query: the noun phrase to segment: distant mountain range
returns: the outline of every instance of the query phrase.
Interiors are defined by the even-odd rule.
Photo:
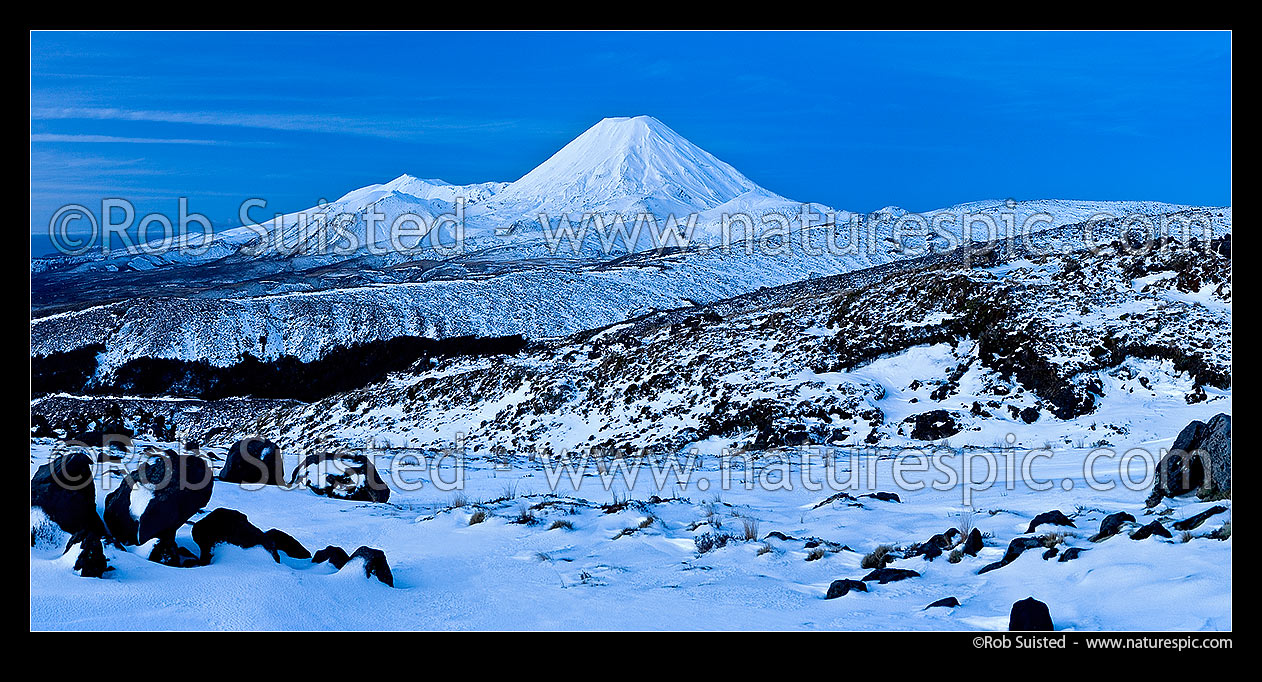
[[[249,355],[266,361],[288,355],[306,362],[322,358],[335,348],[407,336],[437,339],[459,336],[557,337],[618,322],[651,311],[701,305],[769,287],[890,264],[953,249],[966,241],[965,216],[979,217],[975,239],[1031,222],[1032,240],[1061,253],[1115,237],[1132,226],[1122,219],[1206,218],[1209,237],[1230,233],[1231,210],[1155,203],[1048,200],[971,202],[917,216],[893,206],[873,214],[856,214],[813,203],[805,227],[802,204],[768,191],[650,116],[603,119],[516,182],[459,185],[407,176],[352,191],[328,204],[259,225],[223,231],[201,252],[32,259],[32,356],[41,358],[92,347],[95,378],[105,380],[126,363],[141,358],[200,361],[227,368]],[[465,249],[457,254],[422,248],[401,253],[368,247],[383,245],[366,227],[374,214],[386,225],[406,215],[429,224],[457,212],[463,199]],[[642,214],[652,214],[662,230],[669,217],[697,216],[690,240],[663,244],[649,229],[632,239],[606,239],[610,232],[582,228],[583,214],[624,219],[625,230]],[[301,224],[314,214],[333,220],[362,247],[339,253],[323,247]],[[733,227],[734,248],[724,249],[723,215],[746,214],[754,224],[757,248],[743,243],[744,225]],[[259,249],[263,229],[281,236],[281,252]],[[575,231],[565,240],[547,238],[567,214]],[[1085,222],[1100,214],[1112,215],[1091,235]],[[543,230],[540,213],[557,222]]]

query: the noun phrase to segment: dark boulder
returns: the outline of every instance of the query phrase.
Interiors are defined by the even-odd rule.
[[[106,497],[104,515],[105,524],[114,538],[125,545],[139,545],[155,538],[173,541],[176,532],[180,527],[209,503],[213,487],[213,473],[204,460],[196,456],[180,455],[168,451],[148,458],[124,478],[119,486]]]
[[[1043,560],[1049,560],[1055,557],[1059,554],[1059,549],[1055,547],[1051,547],[1046,550],[1042,555]]]
[[[296,559],[309,559],[312,555],[305,547],[294,538],[288,534],[278,529],[270,529],[264,533],[265,537],[276,550]]]
[[[156,542],[148,557],[149,561],[173,567],[184,568],[195,566],[199,563],[198,557],[190,551],[180,545],[172,538],[163,537]]]
[[[390,491],[370,459],[365,455],[357,453],[320,453],[307,456],[295,469],[290,484],[302,483],[317,494],[338,499],[383,503],[388,502]]]
[[[39,466],[31,480],[31,507],[40,509],[53,523],[72,536],[83,530],[103,534],[106,530],[97,512],[93,471],[94,463],[91,457],[81,452],[61,456],[46,464]]]
[[[1017,537],[1012,540],[1007,549],[1003,558],[1005,563],[1009,563],[1019,557],[1024,551],[1042,546],[1042,539],[1037,537]]]
[[[1174,523],[1173,528],[1180,531],[1185,531],[1192,530],[1198,527],[1211,517],[1227,511],[1227,507],[1220,505],[1216,506],[1183,520]]]
[[[908,554],[908,556],[923,556],[926,560],[931,561],[941,555],[945,549],[953,545],[956,537],[960,534],[959,530],[952,528],[942,533],[936,534],[924,542],[914,546]]]
[[[1170,451],[1157,464],[1157,477],[1152,494],[1148,500],[1148,505],[1153,506],[1164,497],[1174,497],[1195,491],[1203,497],[1222,497],[1231,495],[1231,416],[1219,413],[1207,423],[1192,421],[1177,436]]]
[[[834,581],[830,584],[826,594],[825,599],[834,599],[844,596],[853,590],[854,591],[868,592],[865,582],[848,579],[840,579]]]
[[[929,441],[941,440],[959,433],[961,429],[953,414],[945,410],[934,410],[909,417],[903,421],[912,426],[911,437],[918,440]]]
[[[1072,520],[1071,520],[1058,510],[1052,510],[1038,515],[1032,520],[1027,529],[1026,533],[1033,533],[1041,525],[1048,524],[1072,527],[1076,527]]]
[[[244,514],[236,510],[225,508],[217,508],[194,524],[192,530],[192,538],[201,550],[200,563],[209,564],[213,556],[213,551],[216,546],[226,543],[245,548],[261,546],[270,553],[275,561],[279,562],[279,556],[264,532],[252,524]]]
[[[104,552],[104,548],[101,535],[93,531],[79,531],[67,543],[64,553],[76,552],[76,558],[72,569],[82,577],[101,578],[109,568]]]
[[[979,575],[1001,568],[1009,564],[1021,555],[1026,550],[1042,546],[1042,539],[1037,537],[1017,537],[1012,540],[1007,549],[1003,558],[999,561],[987,565],[978,571]]]
[[[1031,597],[1014,603],[1011,610],[1008,631],[1051,631],[1055,630],[1047,605]]]
[[[234,483],[279,485],[283,484],[283,457],[281,447],[263,437],[249,437],[236,442],[227,452],[225,462],[219,474],[221,480]]]
[[[393,587],[394,583],[393,577],[384,552],[378,549],[361,546],[351,555],[348,564],[357,560],[363,560],[363,569],[366,577],[374,578],[387,585]]]
[[[951,528],[943,533],[936,534],[930,538],[927,542],[935,545],[942,549],[945,549],[953,545],[956,537],[960,535],[960,531],[955,528]]]
[[[1072,547],[1067,549],[1058,557],[1058,562],[1065,562],[1077,559],[1084,550],[1084,548]]]
[[[1125,523],[1133,523],[1137,520],[1130,514],[1125,512],[1118,512],[1106,516],[1101,522],[1100,529],[1095,535],[1090,538],[1090,542],[1099,542],[1120,532]]]
[[[940,607],[954,608],[960,605],[960,603],[956,597],[950,596],[936,601],[926,606],[924,610]]]
[[[899,581],[906,579],[921,576],[918,572],[906,569],[890,568],[879,568],[873,570],[861,579],[865,582],[872,581],[876,581],[880,584]]]
[[[979,551],[984,547],[983,538],[981,533],[977,528],[973,528],[970,532],[962,548],[963,553],[972,556],[976,556]]]
[[[349,556],[344,549],[337,546],[330,545],[316,552],[312,559],[312,563],[322,563],[327,561],[336,568],[340,570],[349,560]]]
[[[1140,528],[1130,535],[1131,539],[1136,540],[1143,540],[1155,535],[1166,538],[1172,538],[1170,531],[1165,528],[1159,521],[1155,520]]]
[[[896,493],[880,491],[873,493],[863,494],[858,497],[863,498],[870,498],[885,502],[890,502],[901,503],[901,499]]]

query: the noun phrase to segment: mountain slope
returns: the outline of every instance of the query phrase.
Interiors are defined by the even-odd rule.
[[[1231,260],[1216,250],[1170,244],[1135,256],[1122,248],[1029,258],[992,256],[976,267],[952,258],[863,277],[848,275],[778,288],[705,307],[659,313],[537,345],[524,355],[450,360],[313,404],[298,415],[287,409],[248,426],[298,442],[313,439],[347,443],[383,437],[396,446],[438,449],[460,437],[475,450],[561,454],[591,448],[671,452],[712,438],[725,446],[758,449],[807,443],[856,446],[936,440],[990,447],[1011,432],[1025,448],[1049,442],[1103,444],[1161,436],[1172,424],[1231,410]]]

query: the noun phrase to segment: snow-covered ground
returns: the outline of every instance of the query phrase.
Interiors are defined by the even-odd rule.
[[[206,512],[219,507],[238,509],[260,528],[280,528],[314,551],[332,544],[351,551],[362,545],[384,549],[394,575],[394,589],[364,576],[362,571],[284,557],[278,566],[263,549],[220,548],[209,567],[175,568],[146,561],[148,549],[106,550],[113,569],[102,579],[78,577],[59,547],[40,545],[31,554],[31,624],[34,629],[665,629],[1004,630],[1012,602],[1032,596],[1048,604],[1058,630],[1222,630],[1231,628],[1231,542],[1204,537],[1230,520],[1230,507],[1184,537],[1130,540],[1129,530],[1096,544],[1089,541],[1105,514],[1126,510],[1143,525],[1157,517],[1167,525],[1213,506],[1192,497],[1143,508],[1148,489],[1089,490],[1083,472],[1089,449],[1058,450],[1032,467],[1034,481],[1053,481],[1053,490],[1035,490],[1001,470],[997,481],[965,503],[964,488],[908,490],[894,480],[896,454],[831,451],[832,474],[825,474],[822,450],[785,449],[759,453],[748,466],[730,466],[727,485],[716,452],[704,452],[689,476],[681,458],[673,477],[659,468],[613,470],[592,464],[575,480],[552,464],[515,456],[489,458],[467,455],[457,477],[456,456],[429,453],[429,467],[417,465],[415,450],[378,453],[378,465],[393,491],[389,504],[348,502],[318,496],[307,490],[217,482]],[[863,579],[862,556],[883,543],[904,548],[970,522],[988,536],[979,556],[898,559],[891,567],[917,570],[919,576],[826,601],[827,586],[836,579]],[[1084,548],[1074,561],[1043,560],[1043,548],[1029,550],[1008,566],[978,576],[979,568],[998,560],[1035,515],[1055,508],[1069,515],[1077,528],[1042,525],[1034,534],[1065,533],[1059,549]],[[819,504],[843,489],[837,483],[809,490],[830,475],[843,483],[857,467],[858,488],[843,488],[856,499]],[[904,483],[939,481],[938,468],[917,474],[911,460],[898,465]],[[32,444],[32,471],[60,446],[43,439]],[[1119,481],[1115,460],[1100,460],[1092,475],[1098,481]],[[733,534],[727,545],[701,553],[697,537]],[[104,473],[97,481],[98,506],[116,478]],[[958,469],[958,452],[940,451],[940,466]],[[960,607],[924,609],[928,604],[954,595]],[[860,496],[875,491],[896,492],[901,503]],[[187,524],[176,539],[196,553]],[[299,460],[292,452],[286,456],[286,476]],[[479,510],[489,515],[482,523],[469,524]],[[777,485],[787,472],[792,490]]]
[[[32,260],[31,354],[55,380],[83,372],[83,384],[31,400],[34,427],[65,437],[118,426],[142,435],[131,461],[98,465],[97,508],[149,445],[180,451],[189,440],[218,453],[238,438],[260,432],[285,448],[287,477],[304,455],[332,448],[390,447],[370,454],[392,489],[389,503],[349,502],[294,490],[219,482],[195,521],[218,508],[239,510],[259,529],[280,529],[314,552],[330,545],[383,549],[395,578],[390,588],[350,563],[343,569],[255,549],[219,548],[208,566],[178,568],[148,561],[151,546],[105,549],[111,568],[102,579],[76,576],[64,537],[40,537],[31,553],[31,621],[35,629],[673,629],[1004,630],[1013,602],[1032,596],[1048,604],[1058,630],[1222,630],[1231,628],[1231,501],[1168,500],[1146,509],[1153,459],[1189,421],[1231,412],[1231,208],[1068,200],[982,201],[915,215],[893,206],[868,216],[802,204],[770,192],[649,116],[604,119],[518,181],[459,186],[407,176],[352,191],[313,212],[338,224],[361,249],[329,254],[298,213],[265,224],[308,251],[260,256],[257,225],[227,231],[204,254]],[[529,338],[522,349],[434,356],[307,402],[234,398],[183,405],[129,394],[142,390],[115,375],[134,361],[166,360],[226,368],[253,359],[321,361],[340,348],[403,337],[448,338],[464,336]],[[693,214],[698,222],[686,249],[626,254],[669,243],[628,235],[613,249],[600,229],[556,241],[539,214],[625,217]],[[429,226],[459,211],[468,229],[465,253],[374,253],[381,240],[368,223],[416,215]],[[894,567],[920,575],[825,600],[832,581],[867,577],[865,555],[888,544]],[[737,212],[753,219],[785,216],[784,234],[750,226],[763,239],[726,249],[721,216]],[[931,562],[913,549],[952,528],[985,532],[985,547],[972,557],[955,545]],[[1217,509],[1198,529],[1134,541],[1130,532],[1157,519],[1164,525]],[[1136,253],[1134,227],[1159,225],[1179,238]],[[1121,511],[1139,519],[1114,537],[1091,543],[1104,517]],[[41,437],[31,441],[31,472],[69,446]],[[979,574],[1024,534],[1041,542],[1005,566]],[[1056,509],[1075,525],[1027,528],[1035,516]],[[590,448],[627,455],[565,470]],[[721,465],[725,447],[745,453],[735,469]],[[994,237],[994,251],[950,250]],[[173,373],[170,395],[197,395]],[[676,456],[638,466],[637,451]],[[176,540],[196,555],[189,521]],[[1134,448],[1147,452],[1119,472],[1122,456]],[[444,447],[463,439],[463,465]],[[960,606],[924,608],[952,596]],[[1192,235],[1174,229],[1197,218]]]

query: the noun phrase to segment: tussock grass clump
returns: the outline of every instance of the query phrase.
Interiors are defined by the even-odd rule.
[[[823,558],[827,552],[824,547],[818,546],[811,549],[808,553],[805,560],[808,561],[814,561]]]
[[[706,516],[706,523],[716,530],[721,530],[723,527],[723,523],[721,517],[716,514],[712,513]]]
[[[961,562],[964,556],[963,550],[959,549],[954,549],[948,556],[948,562],[954,564]]]
[[[626,510],[630,505],[630,499],[629,494],[625,495],[620,495],[614,492],[612,501],[601,506],[602,512],[606,514],[616,513]]]
[[[482,523],[488,518],[488,514],[484,510],[478,509],[472,513],[467,524],[471,526]]]
[[[536,524],[540,521],[534,514],[532,510],[527,506],[523,504],[518,507],[515,516],[510,523],[531,526]]]
[[[891,545],[886,544],[879,546],[862,558],[861,563],[861,568],[868,569],[874,569],[883,568],[894,559],[890,554],[895,548]]]
[[[653,515],[650,515],[635,526],[622,529],[613,539],[615,540],[625,536],[631,535],[637,532],[648,528],[658,521],[657,517]]]
[[[756,556],[761,556],[773,552],[774,550],[772,546],[769,542],[763,542],[760,546],[757,552]]]
[[[749,517],[744,517],[742,520],[743,532],[742,537],[746,542],[757,540],[759,536],[759,524],[757,520]]]
[[[566,530],[574,530],[574,524],[568,520],[558,520],[553,522],[549,528],[549,530],[555,530],[559,529]]]
[[[465,494],[458,492],[452,498],[449,508],[452,509],[459,509],[469,505],[469,500]]]
[[[977,511],[973,509],[966,509],[959,512],[956,527],[960,532],[960,537],[965,539],[969,535],[975,526]]]

